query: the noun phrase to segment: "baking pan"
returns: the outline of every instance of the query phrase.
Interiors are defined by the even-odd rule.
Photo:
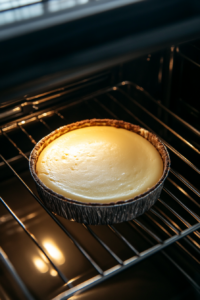
[[[31,152],[29,164],[31,174],[36,184],[37,190],[39,195],[49,210],[67,219],[86,224],[95,225],[101,225],[119,223],[133,219],[141,215],[151,207],[158,199],[163,188],[164,182],[168,175],[170,167],[170,159],[169,154],[164,144],[159,140],[157,136],[137,125],[135,125],[123,121],[107,119],[93,119],[91,120],[86,120],[70,124],[62,127],[54,131],[39,141]],[[36,171],[36,166],[39,155],[47,145],[62,135],[70,131],[89,126],[112,126],[118,128],[122,128],[136,133],[149,141],[158,151],[163,161],[163,172],[162,176],[156,185],[155,185],[146,192],[126,201],[119,201],[115,203],[82,203],[82,202],[67,198],[57,193],[45,186],[43,182],[38,177]]]

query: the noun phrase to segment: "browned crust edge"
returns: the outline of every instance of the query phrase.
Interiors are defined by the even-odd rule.
[[[70,202],[78,205],[95,206],[111,206],[120,204],[125,204],[133,201],[138,200],[143,197],[152,192],[160,185],[161,185],[168,175],[170,167],[170,159],[169,154],[164,144],[160,141],[156,135],[144,129],[137,125],[132,124],[121,120],[105,119],[89,119],[69,124],[59,128],[52,132],[48,135],[41,139],[35,146],[32,151],[30,155],[29,164],[31,174],[36,184],[43,188],[47,192],[57,197],[61,200]],[[75,200],[69,199],[53,191],[44,185],[42,181],[38,177],[36,171],[36,166],[38,158],[40,154],[46,146],[59,137],[64,134],[71,131],[82,128],[92,126],[110,126],[118,128],[122,128],[136,133],[138,134],[147,140],[156,148],[160,155],[162,159],[164,168],[163,169],[163,174],[159,181],[151,188],[146,192],[128,200],[108,203],[88,203],[82,202]]]

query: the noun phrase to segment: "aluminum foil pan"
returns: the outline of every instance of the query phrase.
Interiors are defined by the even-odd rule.
[[[67,219],[86,224],[95,225],[101,225],[119,223],[133,219],[141,215],[151,207],[158,199],[163,188],[164,182],[168,175],[170,167],[170,159],[169,154],[164,144],[159,140],[157,136],[142,128],[140,126],[129,123],[123,121],[107,119],[94,119],[90,120],[86,120],[70,124],[62,127],[54,131],[39,141],[31,152],[29,164],[31,174],[36,184],[37,190],[39,195],[49,210]],[[38,177],[36,171],[36,166],[39,155],[47,145],[62,135],[70,131],[89,126],[112,126],[118,128],[122,128],[136,133],[149,141],[158,151],[162,159],[164,168],[162,176],[155,186],[154,186],[146,192],[126,201],[119,201],[115,203],[84,203],[71,199],[69,199],[57,193],[45,186],[43,182]]]

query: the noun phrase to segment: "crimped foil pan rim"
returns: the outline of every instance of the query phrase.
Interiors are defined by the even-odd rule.
[[[88,119],[82,121],[69,124],[61,127],[52,132],[48,135],[41,139],[35,146],[32,151],[30,155],[29,164],[30,171],[33,178],[37,185],[50,195],[55,197],[64,202],[68,202],[83,207],[103,207],[121,206],[138,201],[142,198],[153,193],[160,185],[162,185],[168,175],[170,167],[170,159],[169,154],[164,144],[160,141],[156,135],[148,131],[137,125],[126,122],[120,120],[104,119]],[[122,128],[136,133],[149,141],[157,150],[161,156],[163,163],[163,172],[162,176],[158,182],[146,192],[139,195],[131,199],[116,202],[104,203],[88,203],[79,201],[64,197],[64,196],[57,193],[45,186],[43,182],[38,178],[36,171],[36,166],[38,158],[40,154],[47,145],[62,135],[70,131],[91,126],[110,126],[118,128]]]

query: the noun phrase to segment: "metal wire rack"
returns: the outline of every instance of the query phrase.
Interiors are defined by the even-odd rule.
[[[13,217],[42,252],[63,281],[66,285],[68,289],[57,296],[53,299],[67,299],[79,290],[87,289],[91,287],[160,251],[183,273],[198,290],[200,289],[200,283],[195,280],[173,257],[164,250],[169,245],[174,244],[192,260],[198,266],[200,262],[198,258],[200,246],[200,219],[199,202],[200,192],[196,186],[196,182],[199,180],[200,168],[195,163],[195,158],[200,154],[199,149],[190,142],[173,128],[174,124],[178,121],[179,127],[184,126],[195,138],[199,138],[200,132],[183,120],[150,96],[144,89],[130,82],[123,82],[116,86],[98,91],[88,96],[69,103],[64,106],[56,106],[52,108],[18,120],[7,126],[1,127],[1,135],[17,150],[18,154],[15,158],[6,158],[0,153],[1,160],[0,167],[7,166],[30,194],[35,199],[71,240],[90,263],[95,270],[97,271],[98,275],[86,281],[74,286],[54,263],[32,233],[28,230],[24,224],[11,209],[3,198],[0,197],[1,202]],[[59,125],[52,123],[51,118],[55,116],[64,124],[72,122],[70,118],[66,117],[64,112],[73,107],[78,111],[80,105],[84,105],[86,113],[80,111],[80,119],[87,118],[91,116],[102,118],[111,118],[127,120],[133,123],[137,123],[151,131],[156,133],[168,148],[172,157],[172,167],[161,197],[157,202],[155,206],[142,216],[127,223],[132,229],[137,232],[147,241],[152,245],[143,251],[139,251],[121,232],[115,225],[107,227],[132,251],[132,256],[126,260],[122,260],[94,231],[91,226],[82,225],[96,241],[113,257],[116,262],[115,266],[104,271],[77,240],[69,230],[67,230],[57,217],[49,211],[38,197],[23,180],[12,166],[14,160],[22,159],[28,161],[29,152],[24,152],[11,135],[14,129],[18,128],[24,136],[30,140],[33,147],[36,143],[36,140],[27,129],[26,124],[34,124],[39,121],[49,133]],[[7,262],[9,269],[23,293],[28,293],[16,272],[2,253],[0,258]],[[135,98],[133,93],[140,93],[142,97],[147,97],[151,107],[146,109],[145,104]],[[161,120],[162,117],[161,110],[165,117],[169,115],[173,120],[171,128],[170,122],[166,123]],[[191,172],[183,176],[181,171],[187,166]],[[176,164],[177,159],[181,164]],[[189,174],[195,174],[194,178]],[[177,151],[176,146],[177,144],[179,148]],[[182,142],[184,147],[180,146]]]

